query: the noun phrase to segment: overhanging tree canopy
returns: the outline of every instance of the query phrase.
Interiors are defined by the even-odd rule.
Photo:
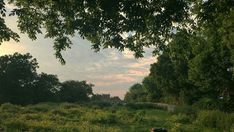
[[[209,34],[212,35],[213,29],[216,29],[223,42],[227,44],[230,49],[233,49],[233,27],[234,23],[233,19],[234,13],[234,0],[147,0],[5,0],[7,2],[14,5],[16,8],[11,11],[10,15],[17,16],[18,20],[18,27],[22,33],[27,33],[30,39],[36,39],[38,34],[42,33],[42,29],[45,29],[45,37],[54,39],[55,56],[60,59],[63,64],[65,61],[62,57],[61,51],[69,48],[72,43],[70,38],[77,34],[78,34],[83,38],[88,40],[92,43],[92,47],[95,51],[99,51],[101,47],[105,48],[114,47],[121,51],[128,49],[134,52],[136,57],[142,57],[144,52],[143,47],[155,46],[154,54],[159,53],[169,41],[173,39],[171,35],[182,29],[185,29],[192,33],[196,30],[203,31],[205,35]],[[4,21],[6,14],[5,4],[3,0],[0,0],[0,25],[1,29],[0,36],[0,42],[7,41],[11,39],[18,41],[19,36],[8,28]],[[234,59],[234,49],[232,55]]]
[[[181,0],[163,0],[165,1],[157,0],[8,0],[9,3],[15,5],[15,9],[11,11],[10,15],[16,15],[18,18],[18,27],[22,33],[27,33],[29,37],[33,40],[37,38],[37,34],[42,33],[42,28],[45,28],[45,38],[54,38],[54,48],[56,52],[55,54],[63,63],[65,62],[62,58],[61,51],[69,48],[72,43],[70,37],[75,35],[77,33],[83,38],[87,39],[92,43],[92,47],[95,51],[99,51],[101,47],[105,48],[114,47],[121,51],[122,51],[126,48],[134,52],[136,57],[142,57],[144,52],[142,47],[147,46],[155,45],[155,52],[162,49],[164,44],[169,38],[170,35],[175,27],[188,18],[188,2]],[[16,40],[20,37],[9,29],[2,33],[8,36],[2,36],[1,39],[9,40],[11,38]],[[6,12],[4,2],[5,1],[1,0],[1,7],[0,5],[2,22],[1,27],[5,27],[4,18]]]

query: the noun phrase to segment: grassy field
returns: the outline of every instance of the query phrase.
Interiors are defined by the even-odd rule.
[[[205,111],[197,112],[184,108],[174,113],[170,113],[164,110],[154,109],[134,109],[124,106],[120,106],[102,107],[95,105],[83,105],[63,103],[59,104],[53,103],[42,103],[44,104],[30,105],[25,107],[8,104],[1,105],[0,110],[0,131],[14,132],[17,131],[29,131],[44,132],[53,131],[70,132],[70,131],[91,132],[149,132],[151,128],[165,128],[170,131],[181,132],[179,131],[197,132],[201,131],[214,132],[219,132],[221,131],[230,132],[234,130],[233,119],[233,114],[229,114],[223,113],[219,111]]]

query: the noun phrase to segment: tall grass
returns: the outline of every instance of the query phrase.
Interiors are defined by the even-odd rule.
[[[90,132],[90,131],[97,132],[120,132],[124,131],[133,132],[146,132],[153,128],[165,128],[170,131],[181,132],[196,132],[201,131],[224,132],[232,132],[234,129],[233,121],[234,123],[234,114],[228,113],[224,113],[220,111],[213,111],[209,110],[203,111],[192,111],[191,113],[191,108],[185,107],[178,108],[174,113],[170,113],[165,110],[161,110],[152,108],[138,108],[136,109],[123,106],[115,107],[117,106],[111,107],[112,106],[104,107],[99,107],[87,105],[82,104],[82,105],[66,103],[57,104],[55,103],[43,103],[41,104],[25,106],[18,106],[10,104],[2,104],[0,107],[0,131],[17,131],[43,132],[52,131],[56,131],[61,132],[65,131]]]

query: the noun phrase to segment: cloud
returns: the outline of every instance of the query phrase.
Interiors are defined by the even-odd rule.
[[[16,52],[25,52],[26,48],[25,45],[21,44],[22,43],[17,43],[13,41],[8,41],[10,42],[3,42],[0,46],[0,55],[12,54]]]
[[[96,82],[95,81],[95,86],[100,87],[105,87],[113,85],[113,82],[109,82],[100,81]]]
[[[12,10],[16,8],[17,7],[12,4],[9,4],[9,3],[5,1],[6,3],[5,7],[7,8],[5,9]]]
[[[135,59],[134,54],[133,52],[127,49],[125,50],[124,50],[122,54],[123,54],[124,57],[128,59]]]
[[[115,61],[120,59],[119,55],[115,52],[117,51],[113,51],[108,54],[110,54],[109,59],[109,60],[114,61]]]
[[[128,68],[143,68],[147,66],[147,67],[151,66],[149,65],[152,64],[156,62],[156,58],[155,57],[147,56],[149,57],[141,58],[139,59],[137,63],[131,63],[126,66]]]
[[[131,76],[127,74],[112,74],[108,75],[98,76],[91,78],[96,80],[98,80],[94,82],[95,84],[95,86],[100,87],[106,86],[110,86],[114,84],[130,83],[136,82],[137,81],[135,77],[133,76]]]
[[[149,70],[137,70],[131,69],[128,71],[129,75],[133,76],[137,76],[142,77],[147,76],[149,74]]]

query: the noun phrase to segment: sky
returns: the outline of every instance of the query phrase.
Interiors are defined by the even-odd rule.
[[[120,52],[116,49],[104,49],[97,53],[92,50],[90,42],[79,37],[78,35],[72,38],[73,46],[72,44],[71,48],[63,52],[63,56],[66,61],[66,65],[61,65],[58,59],[56,59],[54,55],[55,51],[53,49],[53,40],[44,38],[43,34],[38,35],[38,39],[33,41],[28,38],[26,34],[21,34],[17,27],[17,18],[13,17],[7,17],[6,22],[9,27],[20,35],[20,42],[11,41],[7,42],[3,42],[0,46],[0,55],[12,54],[16,52],[23,53],[30,53],[33,57],[37,59],[39,66],[38,73],[45,72],[45,73],[54,74],[58,75],[58,77],[62,82],[68,80],[85,80],[95,85],[93,89],[94,93],[105,94],[111,94],[111,96],[118,96],[123,99],[124,96],[130,87],[135,83],[141,82],[143,78],[149,74],[150,64],[156,62],[156,57],[152,57],[151,53],[152,49],[145,49],[146,53],[145,53],[143,58],[138,59],[134,58],[133,53],[127,50]],[[11,5],[6,5],[7,9],[13,8]]]

